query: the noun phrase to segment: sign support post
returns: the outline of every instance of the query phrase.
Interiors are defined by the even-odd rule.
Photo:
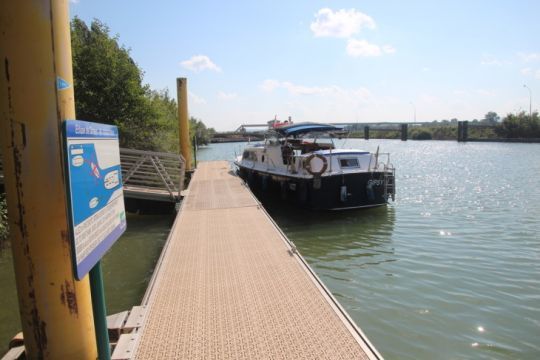
[[[111,357],[109,340],[106,317],[106,308],[102,275],[101,264],[99,260],[89,273],[92,298],[92,305],[94,317],[94,322],[96,333],[96,337],[98,352],[98,358],[101,360],[110,360]]]
[[[89,272],[97,346],[100,360],[110,360],[110,351],[106,317],[106,309],[100,260],[108,250],[126,229],[126,218],[124,206],[118,135],[117,126],[74,120],[68,120],[63,123],[65,154],[65,163],[68,182],[67,186],[72,255],[74,272],[77,279],[83,279]]]

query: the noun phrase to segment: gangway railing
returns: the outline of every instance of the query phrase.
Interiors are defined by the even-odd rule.
[[[124,191],[125,197],[178,202],[180,198],[183,187],[185,175],[185,160],[181,155],[177,154],[120,148],[120,153]],[[2,156],[0,153],[0,184],[4,184],[3,163]]]
[[[181,195],[183,188],[185,173],[185,161],[183,157],[178,154],[138,150],[121,148],[120,152],[124,190],[126,197],[152,198],[156,195],[163,195],[169,198],[169,201],[178,201]]]

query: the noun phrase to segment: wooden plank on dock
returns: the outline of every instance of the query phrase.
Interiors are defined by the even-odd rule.
[[[135,351],[135,359],[258,359],[262,358],[285,359],[381,359],[380,355],[320,281],[240,179],[231,174],[227,162],[200,163],[170,235],[146,297],[147,313]]]
[[[25,359],[24,352],[25,354],[25,347],[23,346],[18,346],[12,348],[3,356],[1,360],[18,360]]]
[[[136,334],[125,334],[121,335],[112,355],[111,356],[111,360],[128,360],[133,358],[134,353],[134,349],[138,335]]]
[[[107,316],[107,328],[110,330],[116,330],[120,331],[123,327],[129,313],[129,311],[124,311],[122,312]]]
[[[146,315],[146,306],[134,306],[130,312],[128,317],[124,326],[124,330],[129,330],[140,327],[141,326]]]
[[[141,186],[124,185],[123,189],[124,195],[127,198],[158,201],[165,202],[177,202],[179,197],[178,196],[178,192],[173,192],[171,193],[166,190],[154,188],[149,188]]]

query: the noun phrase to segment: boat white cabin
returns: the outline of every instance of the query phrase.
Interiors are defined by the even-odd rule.
[[[324,124],[305,123],[286,126],[269,130],[264,143],[249,145],[235,161],[239,174],[255,192],[279,190],[283,198],[292,198],[298,203],[311,208],[336,210],[384,205],[395,196],[395,171],[390,162],[390,154],[373,153],[356,149],[335,149],[334,138],[344,134],[341,128]]]

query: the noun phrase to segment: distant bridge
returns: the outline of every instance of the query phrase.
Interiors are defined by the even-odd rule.
[[[472,123],[468,121],[459,121],[455,122],[442,123],[424,122],[324,122],[327,124],[346,127],[346,130],[359,131],[363,131],[366,141],[370,136],[370,130],[379,132],[392,131],[400,132],[401,140],[408,140],[408,130],[409,126],[413,127],[430,126],[453,126],[457,127],[457,141],[469,141],[468,133],[469,128],[479,129],[488,128],[494,128],[494,125],[483,124],[479,123]],[[234,132],[226,133],[227,134],[242,134],[238,136],[247,136],[247,128],[262,128],[265,130],[257,131],[250,131],[249,134],[252,138],[256,136],[262,136],[269,124],[241,124]],[[473,139],[479,141],[483,139]]]
[[[338,126],[344,126],[362,129],[366,126],[373,128],[388,128],[395,127],[395,129],[399,129],[402,124],[406,124],[414,126],[419,126],[433,124],[430,122],[323,122],[326,124]],[[269,124],[265,123],[266,124],[243,124],[239,125],[233,133],[242,133],[246,132],[250,128],[265,128],[261,131],[265,131]],[[255,134],[258,131],[254,131]]]

